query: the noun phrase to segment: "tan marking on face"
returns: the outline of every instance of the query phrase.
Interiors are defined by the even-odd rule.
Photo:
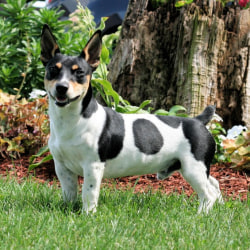
[[[62,67],[62,65],[59,61],[57,64],[56,62],[56,67],[59,69],[63,68]]]
[[[80,67],[79,66],[75,64],[72,66],[72,70],[76,70]]]
[[[86,75],[86,82],[85,82],[82,84],[76,83],[78,82],[72,82],[71,80],[70,84],[72,87],[74,94],[75,95],[80,95],[83,99],[86,94],[90,84],[90,79],[91,79],[90,75]]]

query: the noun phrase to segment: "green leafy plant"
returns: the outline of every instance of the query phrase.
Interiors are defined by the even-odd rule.
[[[217,162],[228,162],[230,161],[228,156],[225,155],[225,150],[223,146],[223,139],[226,134],[226,130],[222,127],[221,123],[215,120],[213,120],[210,125],[209,128],[209,130],[213,136],[216,144],[216,152],[214,158],[214,163]]]
[[[0,88],[6,92],[20,96],[27,97],[33,88],[41,89],[43,86],[44,68],[40,61],[40,36],[42,27],[44,23],[48,23],[56,33],[63,33],[65,27],[70,21],[57,21],[63,12],[59,11],[45,9],[37,10],[31,4],[27,5],[25,0],[7,0],[5,4],[0,4],[1,9],[0,14]]]
[[[36,152],[38,149],[47,144],[47,140],[49,132],[49,125],[48,116],[46,112],[48,106],[46,98],[37,99],[31,102],[28,102],[24,99],[16,102],[16,96],[6,94],[0,91],[0,151],[0,157],[5,157],[9,156],[15,158],[20,157],[20,154],[24,154],[29,155]]]
[[[178,0],[180,1],[176,1],[175,6],[177,8],[179,8],[192,3],[194,1],[192,0]]]
[[[50,154],[48,145],[45,146],[39,149],[39,152],[38,150],[37,154],[31,156],[30,158],[30,162],[29,169],[30,171],[44,163],[45,163],[53,159],[52,155]],[[35,162],[38,157],[43,157],[41,161]],[[47,156],[44,156],[45,155]]]
[[[227,156],[230,158],[230,162],[232,162],[232,166],[230,167],[237,169],[237,170],[241,170],[245,169],[250,170],[250,132],[249,130],[245,132],[243,132],[235,139],[227,139],[223,141],[223,145]]]
[[[10,156],[16,158],[23,154],[31,154],[37,152],[30,159],[30,169],[33,169],[43,163],[52,159],[48,149],[47,142],[49,131],[49,119],[47,115],[47,102],[46,97],[29,102],[25,99],[17,100],[20,96],[28,96],[32,88],[43,88],[44,68],[40,61],[40,35],[43,24],[48,23],[57,39],[62,53],[73,55],[78,55],[96,29],[96,25],[90,11],[86,8],[82,8],[79,4],[77,11],[70,16],[70,21],[57,21],[62,13],[51,10],[44,9],[37,11],[31,6],[27,6],[24,0],[15,1],[11,0],[7,0],[7,4],[2,6],[3,10],[1,13],[4,18],[0,18],[0,39],[0,61],[1,65],[0,70],[0,86],[3,90],[16,95],[5,94],[1,92],[1,96],[0,117],[1,126],[0,135],[0,145],[2,157]],[[150,104],[151,100],[145,100],[138,106],[131,105],[128,101],[123,99],[113,88],[111,84],[107,79],[108,72],[107,67],[111,57],[115,43],[119,36],[119,31],[104,37],[101,58],[101,62],[98,68],[94,73],[92,77],[92,84],[95,90],[95,94],[101,96],[106,105],[122,113],[151,113],[153,108],[144,109]],[[161,109],[153,112],[158,115],[176,115],[185,116],[186,110],[182,107],[177,105],[166,111]],[[105,18],[103,18],[99,28],[103,30]]]

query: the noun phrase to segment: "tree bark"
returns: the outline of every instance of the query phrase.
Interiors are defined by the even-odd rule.
[[[208,0],[198,0],[197,2],[178,9],[173,6],[175,1],[171,0],[166,4],[153,8],[150,0],[130,0],[128,10],[123,24],[120,38],[109,67],[109,79],[118,93],[133,104],[138,104],[147,99],[151,99],[153,108],[169,108],[176,104],[186,107],[191,116],[197,115],[207,104],[216,104],[218,113],[224,120],[224,127],[230,127],[236,124],[244,123],[250,127],[250,9],[244,10],[234,5],[223,8],[219,2]]]

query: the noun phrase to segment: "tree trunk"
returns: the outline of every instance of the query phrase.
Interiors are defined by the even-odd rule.
[[[165,5],[153,8],[150,0],[131,0],[128,9],[123,25],[120,38],[110,65],[109,79],[115,88],[124,98],[137,105],[146,99],[151,99],[153,108],[169,108],[176,104],[186,107],[191,116],[198,114],[207,104],[216,104],[218,113],[224,120],[224,126],[229,127],[236,124],[244,123],[250,126],[250,9],[242,10],[236,6],[222,8],[219,2],[208,0],[199,0],[195,3],[186,6],[180,9],[174,7],[175,1],[171,0]]]

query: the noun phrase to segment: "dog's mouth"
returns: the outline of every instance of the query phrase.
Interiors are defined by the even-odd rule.
[[[49,93],[52,98],[55,102],[56,105],[60,107],[63,107],[72,102],[76,101],[80,96],[81,95],[79,95],[75,97],[70,99],[70,98],[65,95],[56,95],[55,97],[50,93]]]

